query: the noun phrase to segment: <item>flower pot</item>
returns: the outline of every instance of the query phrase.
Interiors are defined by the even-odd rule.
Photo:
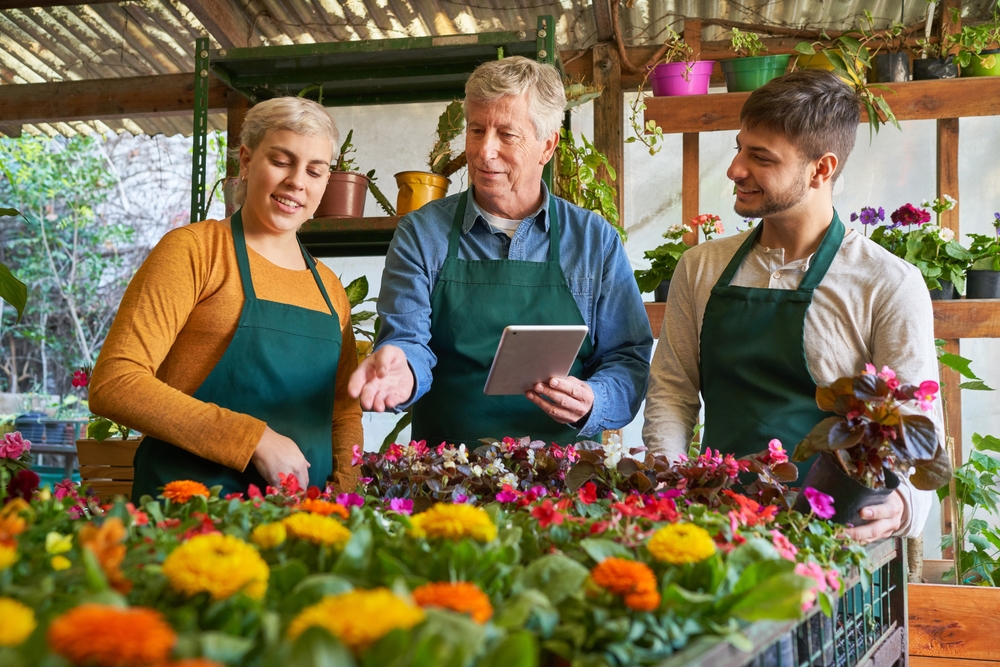
[[[819,52],[811,55],[799,54],[796,61],[796,67],[799,69],[823,69],[831,72],[835,69],[833,64],[824,52]],[[843,52],[839,49],[834,49],[834,52],[843,57]]]
[[[313,218],[358,218],[363,217],[369,181],[368,177],[363,174],[354,172],[332,171],[330,176],[327,187]]]
[[[958,66],[954,63],[952,55],[946,58],[937,58],[915,59],[913,62],[913,80],[948,79],[958,77]]]
[[[654,289],[654,298],[655,302],[667,302],[670,284],[670,280],[664,280]]]
[[[720,61],[720,66],[725,77],[728,92],[744,92],[756,90],[771,80],[785,74],[791,56],[786,54],[749,57],[724,60]]]
[[[910,73],[909,56],[905,53],[887,53],[876,55],[874,59],[872,78],[873,82],[883,83],[892,82],[901,82],[910,80]]]
[[[933,289],[929,290],[931,300],[950,300],[958,298],[954,284],[950,281],[942,279],[938,281],[941,285],[941,289]]]
[[[681,96],[707,94],[710,78],[715,61],[694,61],[683,63],[666,63],[658,65],[654,68],[649,77],[654,96]]]
[[[891,471],[885,470],[886,488],[872,489],[846,474],[830,454],[820,453],[802,481],[802,488],[811,487],[833,497],[835,513],[831,520],[837,523],[859,526],[868,522],[859,516],[860,510],[865,507],[882,503],[900,484],[899,478]],[[800,492],[792,508],[806,515],[810,512],[810,506],[805,496],[804,492]]]
[[[430,172],[412,171],[405,171],[394,174],[399,190],[397,197],[396,211],[397,215],[401,216],[418,209],[428,202],[446,197],[450,180],[442,176]]]
[[[1000,299],[1000,271],[986,270],[978,270],[972,269],[967,272],[966,297],[970,299]]]
[[[978,76],[1000,76],[1000,49],[985,49],[978,55],[972,53],[970,64],[962,68],[961,77]],[[992,67],[985,67],[982,61],[990,55],[994,56],[994,63]]]

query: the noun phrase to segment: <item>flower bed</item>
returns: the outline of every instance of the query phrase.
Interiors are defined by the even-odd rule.
[[[644,466],[616,443],[560,448],[507,439],[469,451],[462,447],[394,446],[383,456],[356,454],[366,478],[363,493],[338,496],[285,479],[282,486],[223,497],[195,482],[175,482],[137,507],[120,500],[105,505],[66,482],[51,492],[14,485],[27,498],[6,497],[0,521],[0,664],[134,665],[531,665],[558,657],[581,665],[654,665],[680,653],[693,642],[724,641],[740,650],[754,648],[745,628],[759,619],[795,623],[811,610],[832,612],[846,575],[867,562],[864,550],[841,535],[838,526],[787,510],[777,480],[788,465],[780,445],[747,462],[709,452],[673,467],[660,459]],[[756,471],[751,497],[734,489],[738,475]]]

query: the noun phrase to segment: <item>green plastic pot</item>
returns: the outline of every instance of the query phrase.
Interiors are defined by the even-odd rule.
[[[785,74],[791,55],[785,54],[747,57],[719,61],[725,78],[728,92],[746,92],[755,90],[771,80]]]
[[[1000,76],[1000,49],[991,49],[989,50],[983,50],[980,55],[972,54],[970,64],[961,68],[961,77],[980,76]],[[991,55],[994,55],[994,66],[988,68],[983,66],[982,61]]]

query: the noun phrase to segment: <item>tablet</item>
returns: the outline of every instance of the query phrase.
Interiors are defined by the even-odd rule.
[[[498,346],[483,392],[488,395],[509,395],[522,394],[536,383],[547,381],[551,378],[568,376],[582,344],[588,333],[588,327],[584,325],[512,325],[505,328]]]

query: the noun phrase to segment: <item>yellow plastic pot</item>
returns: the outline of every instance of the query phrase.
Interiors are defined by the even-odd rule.
[[[833,71],[834,67],[826,54],[821,51],[812,55],[798,54],[796,62],[798,69],[823,69],[829,71]],[[843,58],[843,52],[839,49],[834,49],[835,53]]]
[[[434,173],[417,171],[404,171],[394,175],[399,189],[396,208],[397,215],[402,216],[419,208],[428,202],[445,197],[450,183],[449,179]]]

